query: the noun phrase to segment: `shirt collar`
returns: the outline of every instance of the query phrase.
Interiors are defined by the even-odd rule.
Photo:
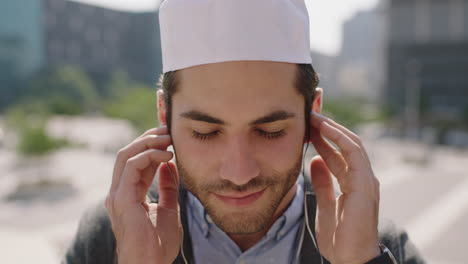
[[[303,175],[301,172],[296,182],[297,186],[296,193],[293,199],[288,207],[281,216],[277,219],[265,236],[278,240],[287,234],[297,223],[301,218],[303,214],[303,206],[305,193],[304,192],[304,180]],[[188,192],[188,205],[195,221],[206,238],[213,229],[218,229],[209,216],[200,201],[190,192]]]
[[[209,232],[209,226],[212,221],[210,220],[212,219],[205,217],[208,216],[203,206],[199,200],[199,199],[194,196],[189,190],[188,193],[188,205],[193,216],[193,218],[199,227],[202,231],[202,232],[205,237],[208,236]]]

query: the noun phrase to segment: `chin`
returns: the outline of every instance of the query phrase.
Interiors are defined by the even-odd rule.
[[[215,224],[225,232],[232,234],[250,234],[259,232],[271,225],[271,223],[274,219],[274,215],[283,197],[275,199],[274,195],[271,192],[271,190],[265,190],[261,198],[247,206],[242,206],[240,207],[227,205],[221,201],[214,197],[208,202],[203,204],[207,212]]]
[[[216,225],[226,233],[233,234],[250,234],[259,232],[263,230],[270,225],[272,220],[272,216],[265,215],[260,212],[256,212],[255,210],[249,210],[246,212],[230,212],[223,214],[222,212],[218,212],[218,214],[210,215]]]

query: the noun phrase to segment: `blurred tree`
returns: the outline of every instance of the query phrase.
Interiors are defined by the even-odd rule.
[[[50,112],[44,104],[36,101],[24,101],[22,102],[10,107],[5,113],[5,119],[7,127],[16,131],[16,132],[20,132],[29,126],[39,126],[45,123],[50,114]]]
[[[98,96],[92,81],[84,71],[77,67],[73,66],[64,66],[55,70],[49,74],[42,74],[32,79],[31,84],[26,96],[26,101],[37,101],[41,102],[47,106],[51,113],[59,114],[74,115],[96,111],[97,109]]]
[[[6,109],[17,100],[17,99],[19,95],[19,91],[21,86],[19,80],[12,77],[7,76],[3,76],[2,77],[3,73],[0,73],[0,112],[5,110]]]
[[[104,102],[102,109],[104,114],[111,117],[129,120],[139,131],[143,131],[158,125],[157,117],[156,96],[156,89],[140,84],[131,84],[125,93],[120,93]]]
[[[342,99],[335,99],[324,101],[323,111],[324,115],[329,116],[337,122],[348,128],[353,129],[358,125],[365,122],[376,121],[385,121],[388,117],[388,110],[368,103],[358,98],[344,98]]]
[[[18,104],[9,108],[5,115],[6,127],[17,133],[17,141],[15,141],[17,151],[22,155],[33,156],[46,154],[59,148],[73,144],[65,139],[51,137],[46,132],[45,125],[49,116],[49,111],[46,109],[44,104],[35,102],[29,102],[31,103]]]
[[[468,106],[466,106],[463,113],[463,118],[462,122],[464,123],[464,128],[467,129],[468,129]]]
[[[110,77],[106,85],[105,86],[103,96],[105,98],[119,98],[117,97],[124,95],[122,94],[127,94],[133,85],[133,83],[127,72],[122,70],[118,70],[114,72],[113,72]]]
[[[19,141],[17,147],[18,152],[24,155],[41,155],[46,154],[54,150],[70,145],[70,143],[65,139],[61,139],[50,137],[46,132],[43,126],[33,127],[35,126],[28,126],[23,130],[22,130],[19,137]]]

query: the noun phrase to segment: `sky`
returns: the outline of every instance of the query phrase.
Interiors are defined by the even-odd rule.
[[[355,12],[372,8],[377,4],[378,0],[305,0],[309,12],[311,35],[311,49],[329,55],[336,55],[341,50],[341,30],[343,22],[350,18]],[[119,10],[136,11],[146,11],[156,9],[159,4],[159,0],[73,0],[74,1],[88,3]]]

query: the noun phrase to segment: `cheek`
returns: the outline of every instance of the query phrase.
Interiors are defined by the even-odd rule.
[[[276,140],[261,140],[255,143],[258,162],[261,163],[261,168],[267,168],[272,169],[278,172],[284,172],[294,166],[302,153],[303,147],[303,133],[299,133],[298,131],[292,131],[280,139]]]
[[[215,152],[214,144],[209,143],[209,141],[201,142],[195,139],[188,133],[184,133],[180,132],[181,130],[174,129],[172,133],[173,144],[176,151],[178,161],[192,176],[199,175],[207,175],[207,171],[208,171],[213,167],[216,162],[217,156],[219,160],[220,154]]]

